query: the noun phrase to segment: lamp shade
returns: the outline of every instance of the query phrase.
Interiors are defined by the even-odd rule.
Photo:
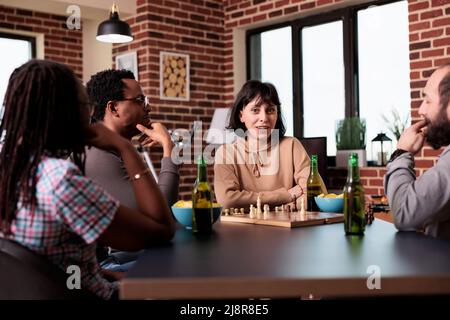
[[[130,27],[126,22],[120,20],[118,12],[117,5],[113,4],[110,14],[110,18],[100,23],[98,27],[96,39],[101,42],[114,43],[122,43],[129,42],[133,40]]]
[[[385,136],[387,135],[383,133],[379,133],[373,140],[372,138],[372,142],[379,141],[377,142],[392,141],[388,136]]]
[[[235,140],[236,136],[232,131],[226,129],[229,121],[230,113],[230,108],[217,108],[214,113],[209,130],[208,130],[206,138],[206,142],[210,144],[222,144],[231,143]]]

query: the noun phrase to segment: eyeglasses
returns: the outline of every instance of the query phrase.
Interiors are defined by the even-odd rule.
[[[147,96],[141,95],[134,98],[126,98],[119,100],[122,101],[133,101],[138,104],[144,107],[146,107],[150,106],[149,98]]]

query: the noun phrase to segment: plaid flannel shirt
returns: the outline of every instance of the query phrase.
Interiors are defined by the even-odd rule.
[[[65,272],[70,265],[77,265],[81,271],[81,287],[105,299],[109,299],[117,288],[117,283],[110,283],[102,277],[96,255],[96,241],[110,224],[119,206],[119,202],[91,180],[83,175],[75,164],[66,160],[48,157],[44,157],[38,166],[36,191],[37,203],[36,208],[24,207],[19,200],[16,217],[11,226],[12,234],[7,237],[46,257]]]

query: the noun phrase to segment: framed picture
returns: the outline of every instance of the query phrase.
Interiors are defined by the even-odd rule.
[[[165,100],[189,101],[190,94],[189,90],[190,86],[190,68],[189,55],[179,53],[167,52],[160,52],[160,99]]]
[[[132,71],[137,81],[138,79],[138,71],[137,56],[137,52],[135,51],[133,52],[132,52],[116,56],[116,69],[124,69]]]

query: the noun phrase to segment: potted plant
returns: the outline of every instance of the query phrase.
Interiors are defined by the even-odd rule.
[[[382,114],[381,116],[383,120],[387,125],[388,130],[394,135],[397,141],[398,141],[401,135],[408,124],[409,116],[409,112],[406,116],[403,121],[401,116],[400,115],[398,110],[394,108],[391,109],[392,118],[388,118],[387,116]]]
[[[351,117],[338,121],[336,129],[336,146],[337,150],[336,157],[336,167],[347,167],[348,157],[351,153],[357,153],[360,167],[366,166],[367,162],[366,161],[366,125],[365,120],[358,117]]]

